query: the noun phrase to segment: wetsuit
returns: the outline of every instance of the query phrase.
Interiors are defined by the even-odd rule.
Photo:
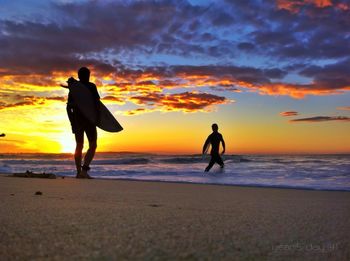
[[[209,171],[213,166],[216,162],[217,163],[222,167],[224,167],[224,164],[221,157],[219,153],[220,142],[223,142],[223,138],[221,134],[218,132],[213,132],[213,133],[209,135],[205,143],[205,147],[211,144],[211,159],[208,166],[206,167],[205,171]]]
[[[97,134],[96,125],[90,122],[83,114],[78,108],[75,103],[73,96],[69,92],[68,99],[67,108],[67,113],[72,127],[72,131],[75,135],[76,143],[84,143],[84,131],[86,134],[89,142],[96,142],[97,138]],[[90,82],[86,83],[83,83],[85,87],[87,87],[91,92],[96,102],[96,110],[98,107],[100,97],[97,90],[96,85]]]

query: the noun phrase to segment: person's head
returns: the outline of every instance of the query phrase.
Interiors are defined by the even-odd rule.
[[[212,130],[215,132],[219,131],[218,130],[218,126],[215,122],[213,125],[212,123]]]
[[[89,82],[90,74],[90,70],[86,67],[81,67],[78,71],[78,76],[80,81],[83,82]]]

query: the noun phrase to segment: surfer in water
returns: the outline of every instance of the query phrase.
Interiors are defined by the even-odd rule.
[[[97,146],[97,133],[96,124],[91,123],[83,114],[79,109],[71,93],[69,93],[68,97],[67,110],[68,116],[72,127],[72,131],[75,135],[76,145],[75,154],[74,154],[76,169],[77,171],[76,178],[86,178],[91,179],[92,177],[87,173],[90,169],[90,164],[94,157]],[[95,84],[90,82],[90,70],[85,67],[81,67],[78,72],[78,77],[81,83],[88,88],[91,92],[96,102],[96,110],[99,111],[99,101],[100,97]],[[82,166],[82,152],[84,144],[84,134],[85,132],[89,142],[89,147],[85,155],[84,159],[84,163]],[[72,77],[68,79],[68,85],[73,83],[77,81]]]
[[[1,135],[0,133],[0,137],[5,137],[6,136],[3,132]]]
[[[212,128],[213,132],[209,135],[204,144],[203,148],[202,153],[205,154],[209,145],[211,145],[211,159],[208,166],[206,167],[205,172],[207,172],[212,168],[215,163],[218,163],[223,169],[224,165],[224,164],[222,159],[219,153],[220,143],[221,141],[223,149],[222,154],[226,153],[225,152],[225,143],[222,135],[218,131],[218,125],[214,123],[213,125],[212,123]]]

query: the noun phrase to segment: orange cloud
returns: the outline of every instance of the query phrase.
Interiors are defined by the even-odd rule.
[[[345,3],[339,3],[335,6],[337,6],[337,8],[344,11],[348,11],[350,9],[350,5]]]
[[[280,115],[283,116],[287,117],[292,116],[297,116],[299,113],[295,111],[286,111],[284,112],[280,112]]]
[[[346,106],[342,107],[337,107],[337,110],[343,110],[350,111],[350,106]]]
[[[153,110],[137,109],[133,111],[129,115],[146,112],[153,111],[157,108],[161,111],[181,111],[185,112],[206,111],[210,111],[213,105],[226,104],[231,102],[227,98],[207,93],[189,92],[182,92],[184,93],[170,94],[163,94],[151,93],[147,95],[135,96],[130,98],[130,102],[131,101],[139,105],[145,105],[153,107]]]
[[[0,102],[0,110],[8,109],[17,107],[30,106],[41,106],[46,104],[46,101],[51,101],[49,100],[55,101],[59,101],[63,102],[67,99],[64,97],[55,96],[51,97],[41,97],[31,96],[27,95],[27,96],[18,95],[14,95],[2,94],[0,97],[4,98],[8,101],[15,100],[15,102]],[[17,101],[20,100],[22,101]]]
[[[138,115],[151,112],[155,111],[154,109],[152,110],[153,109],[141,108],[137,108],[137,109],[126,111],[124,114],[128,116]]]
[[[264,95],[288,96],[298,99],[303,98],[307,95],[321,95],[340,94],[350,90],[350,82],[346,69],[350,61],[347,61],[321,67],[317,66],[311,66],[304,69],[300,74],[311,79],[309,84],[299,84],[283,83],[281,79],[288,73],[283,69],[272,68],[268,69],[261,69],[252,67],[224,66],[209,65],[205,66],[181,66],[147,67],[136,70],[122,68],[115,72],[92,71],[92,81],[98,83],[98,89],[104,97],[103,101],[111,103],[124,104],[129,101],[138,105],[159,106],[160,110],[166,111],[179,110],[187,112],[200,111],[205,111],[215,105],[228,103],[228,100],[217,99],[218,96],[224,98],[231,92],[251,91]],[[33,76],[14,75],[0,76],[0,84],[5,87],[0,91],[0,97],[2,101],[0,109],[22,106],[41,105],[50,100],[64,101],[65,97],[59,96],[67,93],[58,86],[59,82],[64,82],[71,71],[65,72],[52,72],[51,76],[37,74]],[[176,90],[190,89],[180,97],[173,94],[164,94],[168,90]],[[212,92],[222,92],[225,96],[219,96],[214,93],[208,94],[208,89]],[[182,101],[188,103],[183,105]]]
[[[125,102],[123,98],[122,97],[110,96],[106,96],[100,99],[103,101],[110,102],[111,102],[119,104],[124,104]]]
[[[324,8],[330,6],[332,6],[332,1],[330,0],[300,0],[302,1],[294,0],[276,0],[276,2],[278,9],[284,9],[289,11],[293,13],[299,12],[299,11],[303,6],[308,5],[312,5],[318,8]]]
[[[350,5],[347,3],[343,2],[337,3],[333,3],[333,1],[331,0],[300,0],[302,1],[294,0],[276,0],[277,8],[279,9],[283,9],[287,10],[292,13],[298,13],[302,7],[306,6],[307,5],[313,6],[319,8],[333,7],[339,10],[346,11],[350,10]]]
[[[278,96],[285,95],[292,97],[296,99],[301,99],[308,95],[325,95],[340,94],[347,90],[350,90],[350,86],[346,87],[342,89],[331,89],[323,86],[319,86],[315,84],[300,85],[296,84],[273,83],[269,84],[255,87],[252,88],[256,90],[261,94],[266,95],[274,95]]]

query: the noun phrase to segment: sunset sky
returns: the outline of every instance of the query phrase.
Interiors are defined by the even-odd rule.
[[[71,76],[77,77],[77,70],[83,66],[89,67],[103,102],[125,128],[121,133],[109,133],[99,130],[98,151],[123,151],[169,153],[200,153],[204,141],[211,131],[211,123],[217,123],[226,143],[228,153],[240,154],[251,153],[350,153],[350,5],[348,1],[326,0],[210,0],[107,1],[33,0],[0,0],[0,133],[6,133],[6,137],[0,138],[0,153],[15,152],[43,152],[54,153],[74,151],[74,139],[66,113],[67,90],[58,86]]]

